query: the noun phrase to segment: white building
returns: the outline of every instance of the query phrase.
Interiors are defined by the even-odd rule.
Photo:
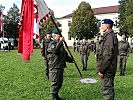
[[[119,30],[116,26],[116,24],[118,20],[118,13],[119,9],[118,11],[118,6],[108,6],[110,7],[106,7],[96,8],[92,9],[94,13],[94,14],[99,21],[99,22],[104,19],[106,18],[111,19],[114,21],[114,27],[113,28],[115,32],[119,32]],[[66,42],[67,42],[68,46],[72,46],[74,41],[74,39],[69,37],[68,35],[69,29],[70,25],[71,27],[72,19],[72,14],[68,14],[70,15],[63,16],[65,17],[57,18],[57,20],[61,25],[60,29],[62,30],[62,34],[65,38]],[[119,35],[118,38],[120,38]]]

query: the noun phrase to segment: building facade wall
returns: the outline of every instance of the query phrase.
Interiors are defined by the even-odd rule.
[[[72,37],[70,41],[68,34],[69,30],[68,22],[71,21],[72,23],[72,17],[68,17],[70,18],[60,18],[56,20],[61,24],[60,30],[61,29],[62,30],[62,34],[65,38],[66,42],[67,42],[68,46],[73,46],[74,39]],[[116,25],[115,21],[116,23],[116,19],[118,22],[118,13],[109,13],[107,14],[101,14],[95,15],[98,20],[101,21],[106,18],[111,19],[113,20]],[[115,32],[119,32],[119,30],[115,25],[113,28]],[[119,35],[118,38],[120,39]]]

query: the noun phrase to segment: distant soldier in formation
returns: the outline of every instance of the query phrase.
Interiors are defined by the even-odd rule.
[[[45,36],[42,42],[41,49],[41,53],[44,61],[45,67],[44,66],[46,77],[48,80],[49,78],[49,68],[48,64],[47,51],[49,43],[53,40],[51,39],[52,37],[52,33],[53,32],[50,31],[46,32],[46,38]]]
[[[54,30],[52,31],[53,41],[50,42],[48,46],[47,53],[48,62],[49,68],[49,79],[51,82],[51,86],[52,100],[60,100],[60,98],[58,94],[60,89],[61,89],[63,82],[63,77],[64,69],[66,66],[66,61],[69,62],[71,62],[72,64],[73,60],[72,58],[68,56],[68,54],[65,49],[63,45],[64,37],[61,37],[58,31],[56,30]]]
[[[121,41],[119,43],[119,62],[120,72],[120,76],[124,76],[125,75],[126,65],[127,59],[130,51],[128,50],[130,50],[130,46],[127,40],[126,39],[126,35],[124,34],[123,33]]]
[[[80,41],[77,41],[76,46],[77,44],[77,52],[79,52],[80,48]]]
[[[118,45],[118,40],[116,36],[113,31],[112,26],[113,28],[113,21],[109,19],[106,19],[102,20],[101,30],[103,33],[103,39],[100,44],[100,46],[101,46],[99,50],[98,65],[98,74],[101,80],[102,93],[103,93],[104,100],[114,100],[115,93],[114,90],[114,78],[116,73],[117,65],[117,61]]]
[[[81,43],[80,48],[80,54],[83,68],[82,71],[88,70],[87,69],[87,63],[88,57],[90,54],[90,49],[88,41],[86,37],[84,37]]]
[[[95,45],[94,41],[91,41],[91,51],[94,52]]]
[[[11,41],[8,41],[8,50],[10,53],[11,47]]]
[[[77,45],[76,41],[73,42],[73,46],[74,52],[75,52]]]

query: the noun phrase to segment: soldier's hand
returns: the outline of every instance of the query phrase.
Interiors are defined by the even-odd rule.
[[[43,57],[44,60],[47,60],[45,59],[47,58]]]
[[[40,46],[41,50],[43,47],[42,43]]]
[[[103,74],[99,72],[98,73],[99,77],[102,78],[103,76]]]

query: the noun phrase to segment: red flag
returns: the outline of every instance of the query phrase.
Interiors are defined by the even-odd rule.
[[[22,53],[22,56],[23,60],[30,60],[30,56],[33,51],[33,33],[34,21],[33,23],[34,17],[34,9],[33,9],[34,7],[33,0],[22,0],[21,13],[19,27],[19,40],[18,49],[18,53]]]
[[[37,39],[39,36],[39,24],[41,24],[50,16],[50,12],[44,0],[22,0],[21,12],[20,16],[19,31],[19,40],[18,49],[18,53],[21,53],[22,55],[23,60],[30,60],[30,56],[33,51],[33,37],[35,34]]]
[[[2,12],[0,10],[0,33],[2,33]]]

